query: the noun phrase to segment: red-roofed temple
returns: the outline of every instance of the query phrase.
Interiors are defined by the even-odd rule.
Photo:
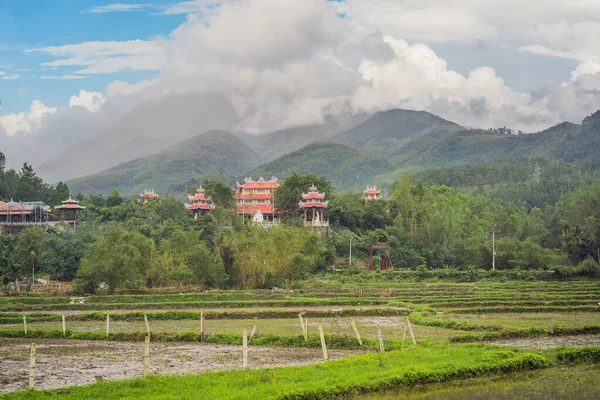
[[[157,193],[152,190],[146,190],[142,193],[140,193],[139,204],[143,205],[147,204],[151,199],[157,198],[159,197]]]
[[[237,213],[241,215],[254,215],[258,210],[262,213],[264,217],[274,219],[275,215],[277,211],[274,207],[274,192],[279,187],[277,178],[273,177],[267,181],[260,177],[256,182],[250,178],[245,178],[243,184],[237,183],[237,189],[234,196],[236,200]]]
[[[369,185],[363,192],[363,193],[365,197],[365,201],[375,201],[380,199],[380,190],[376,188],[377,187],[373,185]]]
[[[61,220],[70,221],[76,221],[77,217],[77,212],[80,210],[85,210],[86,208],[85,206],[81,206],[78,201],[71,198],[67,199],[69,200],[62,201],[62,205],[55,207],[55,210],[59,211]]]
[[[196,190],[196,194],[192,196],[188,194],[188,201],[190,202],[185,204],[186,208],[193,213],[195,218],[200,214],[200,215],[209,211],[214,210],[215,206],[212,202],[211,197],[206,197],[204,193],[205,189],[204,190],[201,186]]]
[[[323,210],[327,207],[328,203],[325,199],[325,193],[318,193],[317,188],[314,185],[310,188],[308,193],[302,193],[302,200],[298,203],[300,207],[304,209],[304,220],[306,224],[308,220],[308,212],[310,208],[312,211],[312,224],[321,223],[324,221],[323,216]],[[319,218],[316,216],[320,214]]]

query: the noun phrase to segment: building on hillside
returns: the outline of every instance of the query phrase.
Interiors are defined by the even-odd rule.
[[[188,195],[188,200],[189,202],[185,204],[186,208],[194,214],[194,218],[196,219],[198,215],[208,212],[214,209],[215,207],[210,196],[206,197],[204,193],[205,189],[200,186],[196,191],[196,195]]]
[[[159,197],[157,193],[152,190],[146,190],[142,193],[140,193],[139,204],[143,205],[147,204],[151,199],[157,198]]]
[[[21,223],[44,222],[48,220],[51,216],[51,208],[43,202],[39,201],[31,202],[16,202],[12,200],[8,202],[0,202],[0,222],[9,223]]]
[[[238,215],[253,216],[260,211],[264,219],[268,219],[272,220],[276,217],[277,211],[274,206],[274,192],[279,187],[277,178],[273,177],[268,181],[261,177],[256,181],[247,177],[241,185],[238,181],[234,197],[236,201],[236,207]]]
[[[325,198],[326,194],[324,193],[319,193],[316,186],[312,185],[310,188],[308,193],[302,193],[302,200],[298,203],[300,207],[304,209],[304,220],[306,225],[308,222],[308,216],[309,210],[312,210],[312,216],[310,223],[314,226],[316,226],[325,224],[323,213],[325,208],[328,206],[328,202]]]
[[[380,200],[380,191],[377,187],[373,185],[369,185],[363,192],[365,201],[373,201]]]
[[[62,201],[62,205],[54,207],[59,213],[61,220],[75,223],[77,219],[77,213],[81,210],[85,210],[86,208],[85,206],[81,206],[78,201],[71,198],[67,199],[69,200]]]

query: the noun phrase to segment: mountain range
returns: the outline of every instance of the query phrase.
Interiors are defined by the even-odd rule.
[[[402,171],[414,172],[439,167],[480,163],[507,157],[541,158],[571,162],[588,161],[595,158],[600,148],[600,112],[594,114],[583,124],[563,123],[538,133],[526,134],[504,134],[489,130],[469,129],[425,111],[393,110],[358,116],[324,124],[299,127],[258,135],[232,130],[237,123],[232,109],[224,114],[222,104],[217,106],[222,115],[209,117],[211,107],[204,98],[198,97],[183,115],[196,114],[192,117],[181,118],[176,106],[162,102],[145,104],[102,134],[79,144],[55,159],[40,166],[40,175],[49,181],[67,180],[72,192],[108,194],[114,186],[127,196],[135,196],[145,189],[153,189],[160,193],[182,197],[187,186],[197,185],[205,179],[220,179],[230,184],[247,176],[284,178],[295,172],[324,175],[339,189],[357,189],[372,183],[385,185],[397,180]],[[188,97],[172,97],[170,101],[180,105],[191,103]],[[141,115],[153,110],[158,115],[151,121],[141,120]],[[67,171],[82,163],[86,165],[75,173]],[[213,130],[203,128],[214,124]],[[88,146],[97,147],[93,152]]]

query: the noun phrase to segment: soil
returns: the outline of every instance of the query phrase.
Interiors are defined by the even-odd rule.
[[[515,339],[499,341],[490,343],[495,345],[516,347],[542,349],[546,349],[564,346],[571,347],[600,346],[600,335],[580,335],[576,336],[562,336],[525,339]]]
[[[143,343],[103,342],[51,339],[36,339],[37,351],[35,373],[36,389],[47,389],[78,385],[87,385],[97,381],[133,378],[143,376]],[[192,373],[241,368],[242,364],[242,350],[240,346],[186,343],[151,343],[149,373],[163,375]],[[27,388],[31,339],[11,338],[0,338],[0,394],[20,390]],[[264,368],[310,364],[322,361],[322,349],[305,349],[257,347],[253,346],[249,348],[248,361],[249,368]],[[329,350],[329,359],[337,359],[366,353],[363,351]]]

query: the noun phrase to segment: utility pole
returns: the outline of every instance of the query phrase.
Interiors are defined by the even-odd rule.
[[[492,270],[495,270],[496,263],[495,262],[496,253],[495,246],[495,232],[493,228],[492,229],[492,266]]]
[[[349,265],[351,268],[352,264],[352,237],[350,237],[350,241],[349,256]]]

